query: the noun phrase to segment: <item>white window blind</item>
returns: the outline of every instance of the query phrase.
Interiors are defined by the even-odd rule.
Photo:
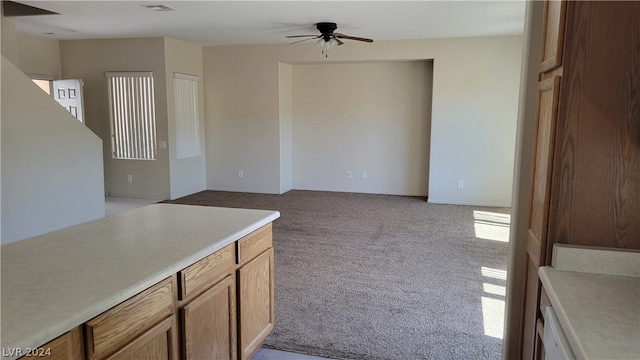
[[[178,73],[174,73],[174,88],[176,119],[176,143],[177,159],[183,159],[193,157],[201,156],[200,133],[198,115],[198,82],[199,78],[196,76]]]
[[[113,158],[118,159],[147,160],[155,160],[157,155],[154,92],[152,72],[108,72],[104,74],[108,79],[109,106],[111,119],[112,153]]]

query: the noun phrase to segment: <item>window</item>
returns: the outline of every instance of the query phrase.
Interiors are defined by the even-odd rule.
[[[201,156],[200,133],[198,117],[198,82],[199,78],[196,76],[178,73],[174,73],[174,90],[176,118],[176,143],[177,159],[182,159]]]
[[[109,104],[111,123],[112,149],[113,159],[148,160],[155,160],[157,155],[154,92],[152,72],[107,72]]]

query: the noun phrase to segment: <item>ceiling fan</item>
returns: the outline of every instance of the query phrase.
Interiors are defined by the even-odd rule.
[[[294,38],[307,37],[307,39],[296,41],[290,44],[294,44],[310,40],[319,39],[316,44],[322,48],[322,53],[327,57],[327,52],[330,48],[345,44],[341,39],[345,39],[373,43],[372,39],[351,36],[334,32],[337,28],[337,24],[332,22],[320,22],[315,25],[317,29],[320,33],[320,35],[295,35],[285,36],[288,38]]]

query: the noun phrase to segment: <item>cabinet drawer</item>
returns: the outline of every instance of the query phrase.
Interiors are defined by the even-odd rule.
[[[268,249],[272,247],[272,224],[270,223],[244,237],[238,241],[238,264],[241,265],[246,263]]]
[[[126,343],[164,319],[173,314],[174,304],[174,278],[168,278],[138,294],[98,316],[88,321],[85,325],[87,354],[89,359],[99,359],[117,350],[121,345]]]
[[[176,325],[175,315],[165,319],[109,357],[105,360],[130,360],[134,359],[173,360],[178,360]]]
[[[180,281],[180,300],[183,300],[190,296],[197,295],[228,275],[233,273],[235,265],[235,244],[231,244],[199,261],[179,272],[178,276]]]

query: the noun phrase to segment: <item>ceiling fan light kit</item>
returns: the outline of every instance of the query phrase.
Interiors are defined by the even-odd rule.
[[[320,22],[315,25],[317,29],[320,33],[320,35],[295,35],[287,36],[287,38],[292,38],[307,37],[307,39],[299,40],[290,44],[294,44],[314,39],[318,39],[316,45],[322,49],[322,53],[326,58],[329,49],[344,44],[344,42],[340,39],[345,39],[373,43],[372,39],[350,36],[334,32],[337,28],[337,24],[332,22]]]

